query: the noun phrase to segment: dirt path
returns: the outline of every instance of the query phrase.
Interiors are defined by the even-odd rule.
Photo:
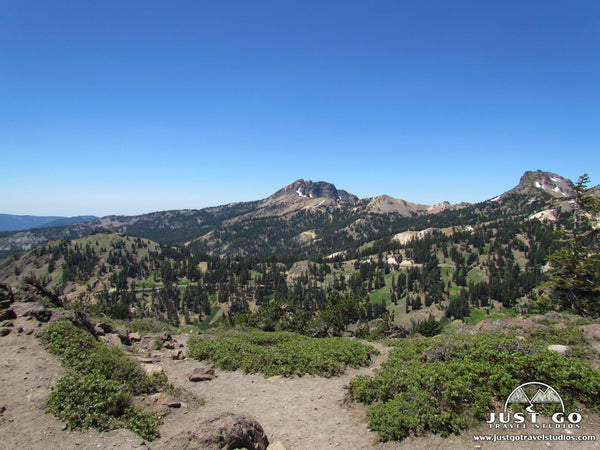
[[[347,448],[350,441],[355,449],[372,448],[377,440],[377,434],[369,431],[366,422],[366,409],[361,405],[343,405],[345,387],[352,378],[360,374],[371,375],[387,357],[390,348],[377,345],[381,353],[375,357],[372,365],[368,368],[347,370],[341,377],[324,378],[312,376],[266,378],[260,374],[248,375],[239,371],[233,372],[218,371],[218,378],[207,382],[189,383],[186,375],[201,364],[192,360],[176,361],[165,361],[163,366],[171,382],[184,387],[205,400],[205,405],[193,414],[184,415],[172,414],[168,417],[161,431],[164,436],[168,436],[182,429],[193,428],[194,423],[214,416],[222,412],[231,412],[253,417],[260,423],[268,434],[270,441],[280,441],[290,448],[296,449]]]
[[[37,339],[25,333],[36,328],[37,323],[18,319],[16,325],[25,328],[21,333],[14,332],[0,340],[0,449],[103,449],[108,448],[131,449],[161,449],[168,438],[222,412],[231,412],[251,416],[263,426],[271,442],[281,441],[289,450],[311,449],[316,450],[333,448],[390,450],[395,449],[493,449],[600,448],[600,442],[589,443],[543,442],[512,443],[508,442],[483,444],[473,441],[474,434],[491,434],[485,423],[459,436],[444,438],[437,436],[413,437],[399,443],[378,443],[378,436],[369,430],[366,420],[366,408],[362,405],[344,403],[345,387],[352,378],[360,374],[371,375],[387,357],[391,349],[375,344],[381,353],[368,368],[349,370],[340,377],[324,378],[311,376],[265,378],[262,374],[246,375],[240,372],[217,371],[218,377],[211,381],[191,383],[186,376],[194,368],[204,364],[191,360],[175,361],[164,357],[161,363],[171,382],[205,399],[203,407],[192,403],[173,410],[166,418],[160,430],[162,437],[149,445],[132,432],[121,430],[104,433],[89,430],[81,432],[68,431],[62,422],[43,411],[50,388],[64,373],[57,359],[43,350]],[[600,436],[600,416],[586,414],[582,430],[574,433]]]
[[[126,430],[115,430],[108,433],[101,433],[94,431],[75,432],[67,431],[63,422],[44,412],[51,388],[64,373],[58,359],[45,351],[35,337],[26,333],[37,329],[37,322],[16,319],[15,330],[0,340],[0,413],[0,449],[84,449],[115,448],[128,449],[141,448],[142,439],[134,433]],[[24,331],[20,333],[15,332],[18,326],[23,326]]]
[[[387,358],[392,348],[372,343],[380,352],[369,368],[347,370],[341,377],[325,378],[310,376],[285,378],[281,377],[266,378],[261,374],[247,375],[239,371],[233,372],[218,371],[218,378],[209,382],[191,383],[187,380],[187,374],[202,364],[194,360],[174,361],[164,361],[163,366],[171,382],[186,388],[205,400],[205,405],[187,414],[183,411],[168,416],[161,431],[163,437],[168,437],[182,430],[194,428],[194,424],[223,412],[231,412],[253,417],[263,426],[271,442],[280,441],[290,450],[343,448],[348,449],[402,450],[459,449],[570,449],[574,448],[585,449],[600,448],[600,442],[573,443],[569,442],[503,442],[483,443],[474,441],[474,435],[494,435],[487,425],[483,424],[460,435],[447,438],[437,436],[411,437],[402,442],[381,443],[376,433],[369,430],[366,419],[366,407],[359,404],[347,404],[343,402],[346,391],[345,387],[356,375],[372,375]],[[582,430],[577,431],[573,434],[596,435],[600,440],[600,415],[586,415]],[[540,430],[529,429],[515,434],[540,434]],[[155,447],[160,448],[160,440]],[[508,434],[504,431],[497,434]]]

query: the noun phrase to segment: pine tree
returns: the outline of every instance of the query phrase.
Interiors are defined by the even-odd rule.
[[[599,234],[600,230],[597,226],[597,222],[600,215],[600,198],[592,196],[592,190],[588,188],[589,179],[587,174],[580,177],[575,188],[576,193],[573,214],[573,226],[559,230],[560,248],[549,257],[551,268],[548,273],[549,280],[541,286],[547,288],[550,295],[543,296],[540,305],[545,308],[572,311],[583,316],[600,316],[600,245]]]

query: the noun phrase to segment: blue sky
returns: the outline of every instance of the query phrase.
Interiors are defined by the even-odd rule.
[[[264,198],[299,178],[330,182],[362,198],[384,194],[418,203],[483,201],[514,187],[525,170],[548,170],[574,180],[588,172],[594,185],[600,182],[600,2],[576,0],[428,1],[151,1],[44,1],[3,0],[0,4],[0,102],[0,213],[41,215],[136,214],[167,209],[196,208]]]

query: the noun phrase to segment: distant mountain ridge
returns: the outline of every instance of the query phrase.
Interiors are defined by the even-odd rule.
[[[66,226],[84,222],[88,222],[99,219],[95,216],[77,216],[73,217],[51,216],[12,215],[8,214],[0,214],[0,231],[20,231],[35,228],[41,228]]]
[[[264,256],[271,253],[298,252],[326,254],[354,245],[355,241],[374,238],[384,233],[461,225],[466,220],[479,222],[488,221],[505,214],[529,217],[553,208],[566,206],[574,191],[572,182],[556,174],[539,170],[525,173],[516,187],[490,200],[475,204],[462,203],[455,206],[445,202],[434,205],[422,205],[384,195],[378,197],[361,199],[327,182],[299,179],[262,200],[235,203],[198,210],[174,210],[157,212],[135,216],[107,216],[100,219],[59,228],[29,230],[0,237],[0,257],[19,251],[25,251],[48,240],[81,238],[96,232],[117,232],[168,244],[185,244],[195,251],[233,256]]]

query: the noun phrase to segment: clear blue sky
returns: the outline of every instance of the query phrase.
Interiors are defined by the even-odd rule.
[[[525,170],[548,170],[574,180],[586,171],[595,185],[600,181],[600,2],[591,0],[355,1],[117,1],[3,0],[0,4],[0,213],[41,215],[134,214],[168,209],[195,208],[264,198],[299,178],[330,182],[362,198],[384,194],[418,203],[483,201],[514,187]]]

